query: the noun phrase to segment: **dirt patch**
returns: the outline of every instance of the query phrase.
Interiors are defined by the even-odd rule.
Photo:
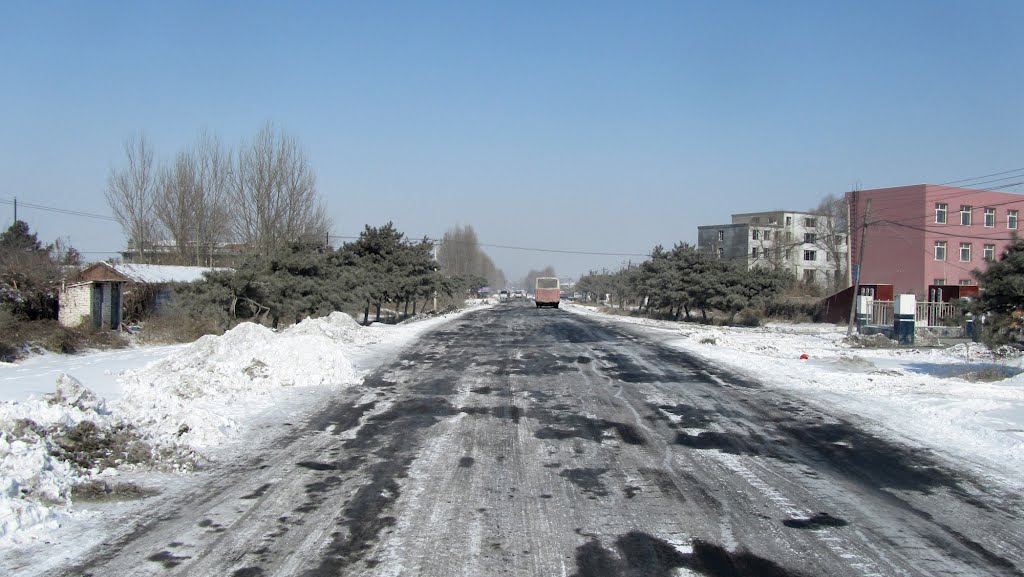
[[[747,576],[770,577],[802,577],[803,574],[786,569],[773,561],[755,555],[743,550],[732,552],[720,546],[700,540],[693,540],[690,552],[684,552],[665,541],[642,532],[634,531],[621,536],[614,542],[617,555],[606,549],[594,538],[579,547],[576,554],[577,570],[573,577],[611,577],[615,576],[644,577],[670,577],[677,574],[676,569],[686,569],[708,577],[730,577]]]
[[[835,517],[823,512],[808,518],[792,518],[784,520],[783,524],[787,527],[799,529],[816,529],[824,527],[843,527],[848,525],[848,522],[840,518]]]
[[[158,491],[147,489],[131,482],[120,482],[112,483],[101,480],[91,480],[74,485],[72,489],[72,497],[75,502],[98,502],[132,500],[157,495]]]
[[[606,496],[610,493],[600,477],[604,474],[608,472],[608,468],[579,468],[575,469],[567,469],[560,472],[559,476],[567,479],[593,498]]]

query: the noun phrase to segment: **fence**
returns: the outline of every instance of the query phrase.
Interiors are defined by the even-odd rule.
[[[917,302],[916,307],[915,323],[924,326],[945,326],[947,319],[955,319],[959,313],[958,307],[951,303],[937,302]],[[876,325],[892,326],[894,322],[893,313],[893,301],[877,301],[872,301],[871,319],[869,324]]]

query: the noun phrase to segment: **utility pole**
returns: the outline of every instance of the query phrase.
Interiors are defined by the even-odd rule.
[[[14,223],[16,224],[18,220],[17,213],[17,197],[15,196],[13,197],[14,217]]]
[[[851,336],[854,323],[859,293],[861,272],[864,254],[864,248],[866,240],[866,233],[868,226],[868,220],[870,212],[871,203],[871,199],[868,197],[866,205],[861,232],[861,239],[859,245],[859,251],[858,262],[854,274],[853,294],[852,296],[851,309],[848,323],[847,336]],[[854,198],[859,197],[858,191],[855,191]],[[858,206],[854,203],[854,207]]]

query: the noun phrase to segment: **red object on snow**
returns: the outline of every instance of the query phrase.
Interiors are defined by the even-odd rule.
[[[806,354],[801,354],[799,358],[802,360],[810,359],[809,358],[809,356],[805,353]]]

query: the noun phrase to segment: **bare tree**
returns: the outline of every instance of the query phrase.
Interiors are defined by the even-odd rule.
[[[268,122],[252,141],[242,146],[234,157],[230,177],[233,230],[238,240],[262,254],[267,254],[276,247],[288,242],[323,242],[329,230],[330,223],[316,190],[316,177],[296,139]]]
[[[474,274],[479,274],[480,265],[479,258],[480,251],[477,236],[471,225],[461,226],[457,225],[446,231],[438,248],[438,260],[443,274],[450,276],[462,276]]]
[[[833,275],[829,280],[829,288],[834,291],[842,289],[848,286],[848,253],[849,247],[848,238],[849,230],[847,201],[844,196],[829,194],[821,200],[817,207],[810,211],[817,216],[816,231],[813,244],[824,253],[827,261],[836,265]]]
[[[179,153],[172,164],[161,170],[156,194],[155,211],[159,221],[174,242],[179,263],[212,264],[212,254],[218,245],[226,240],[229,233],[227,202],[228,191],[229,157],[216,137],[204,132],[200,136],[195,147]]]
[[[531,269],[524,278],[523,281],[526,290],[530,291],[534,290],[537,277],[553,277],[557,276],[554,267],[549,265],[540,271]]]
[[[108,203],[116,219],[121,225],[128,242],[128,248],[136,252],[139,261],[145,260],[144,251],[146,247],[152,245],[155,229],[154,200],[157,175],[153,165],[153,151],[144,135],[127,137],[124,144],[127,165],[119,170],[111,168],[108,178],[105,194]]]

